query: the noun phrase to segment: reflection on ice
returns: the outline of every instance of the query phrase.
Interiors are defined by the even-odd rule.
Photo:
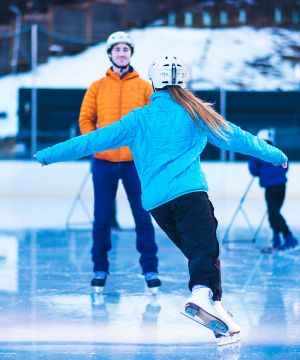
[[[0,237],[0,291],[17,292],[18,290],[18,257],[19,253],[18,244],[18,240],[16,236],[10,235],[6,235],[2,234]]]
[[[186,262],[162,233],[158,232],[160,264],[160,275],[163,284],[156,296],[144,291],[145,283],[140,271],[132,232],[113,233],[113,249],[111,253],[111,273],[102,294],[91,294],[90,284],[91,274],[89,252],[90,231],[71,232],[57,231],[31,231],[0,235],[0,336],[3,353],[17,346],[24,360],[32,343],[36,354],[44,343],[43,352],[51,343],[51,353],[59,353],[59,346],[64,346],[65,354],[85,354],[84,359],[96,359],[99,346],[106,359],[143,359],[147,360],[172,359],[173,354],[177,354],[179,358],[199,359],[199,357],[222,360],[252,358],[264,359],[265,354],[275,355],[283,351],[289,354],[299,345],[300,296],[298,288],[298,268],[299,254],[295,253],[288,257],[275,254],[261,255],[258,248],[250,243],[234,245],[222,251],[222,271],[224,286],[224,306],[232,313],[242,328],[242,345],[227,346],[218,349],[215,338],[212,332],[180,315],[188,295]],[[122,351],[123,356],[115,357],[116,351]]]

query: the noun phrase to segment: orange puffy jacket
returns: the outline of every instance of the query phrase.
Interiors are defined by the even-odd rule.
[[[134,70],[128,73],[122,78],[115,72],[108,68],[105,77],[96,81],[90,86],[85,95],[81,107],[79,121],[80,133],[85,134],[91,132],[98,128],[104,127],[117,121],[132,110],[139,107],[149,104],[151,95],[153,91],[150,83],[140,78],[138,73]],[[117,149],[109,150],[93,155],[97,158],[114,162],[127,161],[132,161],[133,157],[128,147],[126,146]]]

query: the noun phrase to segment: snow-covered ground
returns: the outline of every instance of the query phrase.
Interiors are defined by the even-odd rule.
[[[256,29],[249,27],[245,27],[230,29],[197,29],[159,28],[154,27],[130,31],[135,43],[135,52],[132,63],[143,78],[147,78],[147,72],[151,62],[156,57],[167,54],[173,54],[179,56],[186,62],[190,69],[192,77],[191,89],[215,89],[220,87],[230,90],[295,90],[297,86],[295,75],[295,61],[290,60],[300,58],[299,50],[300,36],[299,31],[272,28]],[[16,135],[18,129],[17,107],[18,103],[18,88],[23,87],[31,87],[34,82],[37,87],[50,88],[86,88],[96,79],[104,75],[105,71],[110,65],[103,42],[78,55],[51,59],[45,64],[39,66],[35,77],[29,72],[12,76],[5,76],[0,79],[0,112],[7,113],[7,119],[0,121],[0,137]]]

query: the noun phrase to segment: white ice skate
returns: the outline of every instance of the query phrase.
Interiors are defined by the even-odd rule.
[[[212,293],[210,289],[206,287],[195,289],[192,294],[189,298],[185,306],[185,313],[181,313],[202,325],[208,328],[221,335],[225,335],[228,334],[228,327],[227,325],[216,310],[212,298]]]
[[[222,335],[216,332],[215,333],[215,337],[218,339],[217,344],[220,346],[231,344],[238,342],[241,340],[240,335],[240,328],[238,324],[234,321],[232,315],[227,312],[223,307],[221,301],[214,301],[214,307],[219,316],[219,318],[225,322],[228,327],[228,331],[226,334]]]

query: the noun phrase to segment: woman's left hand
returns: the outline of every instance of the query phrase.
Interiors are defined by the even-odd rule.
[[[33,156],[35,159],[36,161],[37,159],[37,155],[35,153]],[[41,163],[41,166],[44,167],[44,164]]]
[[[287,162],[283,164],[282,165],[282,166],[285,170],[288,166],[288,163]]]

